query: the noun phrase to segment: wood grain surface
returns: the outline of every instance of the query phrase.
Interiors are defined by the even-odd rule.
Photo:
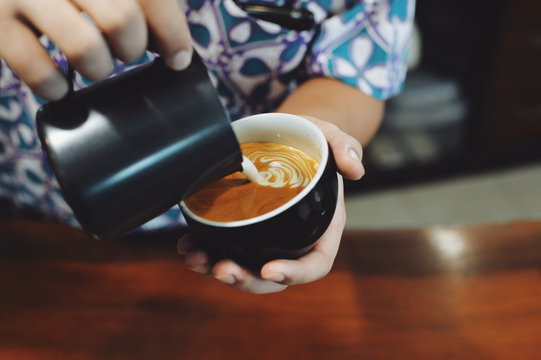
[[[325,279],[307,285],[291,287],[279,294],[257,295],[241,293],[213,280],[186,270],[175,248],[177,232],[127,237],[118,241],[103,243],[77,230],[56,224],[4,218],[0,220],[0,359],[326,359],[541,359],[541,221],[467,227],[433,227],[415,230],[346,232],[334,269]]]

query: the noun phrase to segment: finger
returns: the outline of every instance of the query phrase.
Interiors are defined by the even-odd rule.
[[[36,37],[32,30],[22,23],[16,20],[0,22],[0,55],[18,75],[35,93],[44,98],[50,100],[59,100],[67,93],[69,88],[66,80],[63,75],[54,63]]]
[[[133,0],[98,1],[96,0],[72,0],[75,4],[89,15],[104,34],[110,47],[118,58],[126,62],[130,62],[135,60],[142,56],[147,46],[147,41],[148,33],[144,15],[137,1]]]
[[[331,223],[326,231],[316,244],[313,250],[303,257],[297,260],[274,260],[264,265],[261,271],[262,278],[267,280],[276,281],[282,284],[292,285],[303,284],[321,279],[327,275],[331,269],[338,251],[341,237],[345,226],[346,214],[343,198],[343,184],[340,180],[339,191],[339,201]]]
[[[144,12],[158,51],[168,65],[175,70],[183,70],[190,64],[192,55],[191,38],[189,30],[184,13],[176,0],[166,0],[162,1],[148,0],[139,0],[142,8]]]
[[[192,234],[186,234],[179,239],[177,243],[177,252],[182,255],[185,255],[192,251],[196,249],[196,245],[194,240],[191,235]]]
[[[210,270],[210,262],[208,256],[205,252],[197,250],[198,251],[192,251],[187,254],[185,260],[185,264],[187,268],[193,271],[197,272],[201,274],[208,274]]]
[[[47,35],[64,53],[73,67],[90,80],[99,80],[110,74],[113,68],[113,62],[107,45],[97,28],[88,21],[71,3],[61,0],[49,0],[48,2],[38,1],[30,1],[22,2],[21,12],[24,17],[43,33]]]
[[[359,142],[351,136],[343,132],[336,126],[325,122],[324,125],[320,125],[325,134],[328,141],[329,145],[332,150],[335,161],[339,170],[343,176],[349,179],[356,180],[360,179],[364,175],[365,171],[362,162],[363,151]]]
[[[332,150],[337,167],[343,176],[352,180],[358,180],[364,175],[365,171],[362,162],[363,152],[362,147],[358,140],[339,129],[336,125],[308,116],[302,116],[314,122],[323,132]]]
[[[211,271],[211,275],[216,279],[225,283],[238,290],[255,294],[260,294],[277,292],[282,291],[287,288],[287,285],[261,279],[230,260],[223,260],[214,265]]]
[[[282,291],[288,286],[270,281],[263,280],[237,265],[237,264],[230,260],[223,260],[218,262],[211,268],[209,257],[205,252],[198,250],[192,250],[186,255],[185,262],[187,268],[195,272],[205,275],[209,275],[218,280],[238,290],[251,293],[260,294]]]

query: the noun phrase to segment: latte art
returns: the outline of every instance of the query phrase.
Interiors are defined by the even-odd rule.
[[[290,147],[288,151],[284,151],[284,145],[271,143],[264,143],[264,146],[257,143],[242,144],[242,152],[249,154],[248,158],[253,162],[257,169],[265,169],[258,172],[261,178],[259,185],[269,186],[279,188],[284,187],[295,188],[307,186],[316,172],[318,165],[316,161],[303,152]]]
[[[253,142],[241,144],[242,153],[254,164],[260,176],[257,183],[249,181],[244,174],[238,172],[225,177],[207,186],[185,200],[186,206],[195,214],[206,219],[221,222],[244,220],[264,214],[275,209],[284,204],[301,192],[310,182],[315,175],[319,166],[317,161],[302,151],[285,145],[273,143],[260,143]]]

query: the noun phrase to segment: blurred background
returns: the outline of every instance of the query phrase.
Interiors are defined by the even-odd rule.
[[[541,213],[541,23],[538,16],[541,6],[538,2],[525,0],[484,2],[456,1],[429,1],[417,0],[416,27],[411,48],[408,77],[402,94],[388,102],[383,126],[374,140],[365,150],[366,175],[361,181],[346,183],[349,228],[397,228],[433,224],[464,224],[540,218]]]

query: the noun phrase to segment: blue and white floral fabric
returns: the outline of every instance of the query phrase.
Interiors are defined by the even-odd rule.
[[[243,0],[186,0],[183,4],[189,24],[194,46],[205,62],[222,100],[233,120],[250,114],[273,111],[298,84],[309,77],[322,76],[338,79],[380,100],[384,100],[400,92],[405,77],[409,39],[412,29],[415,0],[249,0],[255,2],[290,8],[302,8],[311,11],[316,21],[314,28],[302,31],[291,30],[269,22],[251,17],[239,5]],[[57,183],[45,159],[35,132],[34,121],[36,111],[43,101],[35,97],[0,58],[0,198],[7,198],[18,207],[36,210],[51,219],[78,225],[69,207],[65,202]],[[178,208],[174,208],[143,226],[143,228],[158,228],[177,225],[181,222]],[[66,58],[53,44],[43,37],[42,42],[61,69],[66,69]],[[155,57],[148,52],[139,62],[127,65],[118,63],[114,72],[119,72]],[[73,83],[76,89],[89,85],[86,80],[76,73]]]

